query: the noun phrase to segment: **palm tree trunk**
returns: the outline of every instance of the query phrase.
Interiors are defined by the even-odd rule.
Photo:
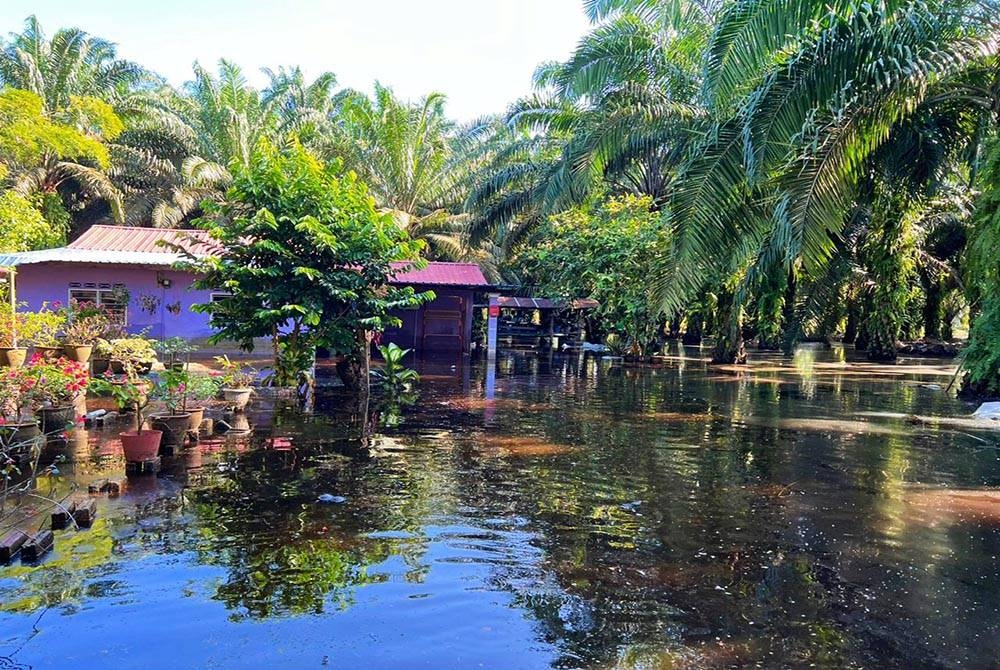
[[[745,364],[747,360],[746,350],[742,330],[742,323],[743,309],[732,292],[727,290],[720,293],[719,298],[716,319],[719,331],[716,339],[711,362],[715,364]]]

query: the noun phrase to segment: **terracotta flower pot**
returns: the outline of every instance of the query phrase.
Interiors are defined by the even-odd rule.
[[[186,442],[189,423],[190,421],[190,413],[185,412],[172,415],[153,415],[150,419],[151,427],[163,433],[161,446],[181,446]]]
[[[90,345],[72,344],[68,343],[63,345],[63,354],[69,359],[76,362],[85,363],[90,359],[93,347]]]
[[[147,430],[141,432],[131,431],[123,432],[119,434],[122,444],[123,451],[127,462],[140,462],[152,460],[157,457],[163,432],[156,430]]]
[[[46,434],[57,433],[65,430],[75,424],[76,414],[75,408],[71,405],[66,406],[44,407],[37,410],[37,414],[39,418],[42,432]]]
[[[0,350],[0,366],[16,368],[23,366],[27,356],[27,348],[2,347]]]
[[[35,353],[42,357],[43,360],[50,362],[58,359],[63,354],[63,348],[60,346],[45,346],[35,345],[33,348]]]
[[[224,388],[222,390],[225,400],[233,405],[236,410],[241,410],[245,408],[249,402],[253,390],[249,388]]]

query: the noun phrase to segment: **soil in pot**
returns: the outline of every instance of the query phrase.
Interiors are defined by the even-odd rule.
[[[163,433],[158,430],[147,430],[141,432],[131,431],[123,432],[119,435],[127,462],[141,462],[153,460],[157,457]]]
[[[151,428],[163,432],[161,446],[169,446],[174,447],[183,445],[187,439],[187,435],[190,418],[190,413],[184,413],[172,415],[155,415],[150,418]]]
[[[0,366],[16,368],[23,366],[27,356],[27,349],[21,348],[4,347],[0,349]]]

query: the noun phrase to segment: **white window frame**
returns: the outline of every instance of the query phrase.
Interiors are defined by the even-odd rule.
[[[70,303],[74,300],[73,292],[81,292],[96,293],[96,306],[104,306],[104,296],[126,288],[125,284],[120,283],[112,284],[108,283],[78,282],[70,282],[67,292],[67,298]],[[129,322],[129,306],[127,302],[122,309],[123,326],[128,326]],[[114,305],[118,306],[117,301]]]

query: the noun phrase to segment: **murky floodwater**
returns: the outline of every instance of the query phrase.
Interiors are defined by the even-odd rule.
[[[585,357],[502,357],[494,380],[480,368],[429,370],[416,403],[397,416],[384,410],[368,417],[375,433],[366,445],[347,437],[340,400],[319,398],[315,419],[259,402],[252,438],[209,441],[165,462],[160,476],[135,479],[122,498],[99,500],[100,516],[92,530],[59,532],[56,552],[38,567],[0,567],[0,667],[283,668],[737,668],[741,667],[1000,668],[1000,496],[1000,434],[948,419],[971,411],[940,389],[951,381],[947,369],[931,361],[887,368],[843,364],[843,353],[802,350],[795,360],[766,359],[741,376],[707,368],[697,360],[677,357],[654,369],[632,369]],[[41,482],[39,494],[65,495],[70,487],[123,471],[110,432],[74,435],[65,447],[61,480]],[[321,493],[344,497],[332,503],[316,502]]]

